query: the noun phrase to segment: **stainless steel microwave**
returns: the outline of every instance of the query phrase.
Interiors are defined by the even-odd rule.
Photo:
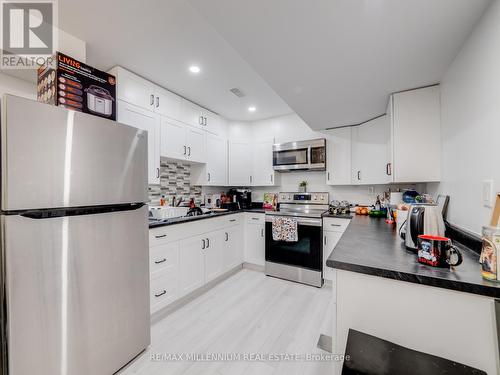
[[[313,170],[321,171],[326,169],[326,141],[324,138],[305,141],[292,142],[277,144],[273,144],[273,169],[279,171]]]

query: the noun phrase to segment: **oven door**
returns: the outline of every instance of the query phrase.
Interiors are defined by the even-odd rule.
[[[321,219],[313,218],[304,218],[298,217],[298,242],[274,241],[272,237],[272,216],[266,217],[265,230],[265,257],[267,262],[271,262],[289,265],[318,271],[322,271],[322,245],[321,241],[322,233],[322,224]]]

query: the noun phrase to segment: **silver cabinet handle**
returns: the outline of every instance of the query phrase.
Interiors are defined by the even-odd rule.
[[[203,125],[203,118],[201,115],[199,118],[199,125]]]
[[[191,154],[191,148],[192,147],[188,146],[188,156],[192,155]]]
[[[150,97],[150,105],[153,106],[154,104],[154,94],[151,94]]]
[[[166,294],[166,290],[164,290],[161,292],[156,294],[155,292],[155,297],[161,297],[161,296]]]
[[[160,264],[166,262],[167,259],[165,258],[162,259],[154,262],[156,264]]]
[[[225,241],[227,242],[229,238],[228,234],[229,233],[225,232],[225,238],[226,236]]]
[[[273,174],[271,174],[270,179],[271,179],[271,183],[273,183]]]
[[[257,217],[253,217],[250,219],[255,220],[259,220],[259,218]]]
[[[187,153],[187,146],[184,145],[183,147],[184,151],[184,155],[188,154]]]
[[[204,125],[207,126],[207,119],[205,116],[204,121]]]
[[[336,227],[341,227],[341,225],[339,224],[330,224],[331,226]]]
[[[390,176],[391,174],[392,176],[392,163],[387,163],[386,166],[386,174]]]
[[[207,243],[207,248],[211,247],[210,246],[210,243],[209,238],[206,239]]]
[[[252,181],[252,176],[250,174],[249,180],[250,178],[250,184]]]
[[[327,238],[325,235],[324,239],[324,243],[326,246],[327,242]]]
[[[157,178],[160,178],[160,168],[157,168]]]
[[[231,219],[228,221],[233,222],[237,221],[235,220],[237,219]]]
[[[361,180],[361,171],[358,171],[357,174],[357,179],[360,180]]]
[[[160,107],[159,106],[159,98],[157,95],[156,100],[156,108]]]
[[[327,172],[327,181],[330,181],[330,172]]]
[[[264,229],[261,229],[261,237],[264,237]]]
[[[203,251],[206,247],[206,244],[205,239],[202,239],[202,249]]]
[[[211,175],[209,172],[208,174],[208,179],[209,183],[211,179]]]
[[[159,239],[157,238],[162,238],[166,237],[166,234],[161,234],[163,235],[155,235],[155,238]]]

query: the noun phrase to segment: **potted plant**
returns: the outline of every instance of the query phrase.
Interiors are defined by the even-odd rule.
[[[299,182],[299,192],[306,192],[308,183],[306,180]]]

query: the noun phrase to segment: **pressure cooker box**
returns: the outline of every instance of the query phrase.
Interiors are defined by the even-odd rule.
[[[61,106],[72,110],[79,111],[115,120],[116,118],[116,80],[114,76],[78,61],[58,51],[52,64],[40,67],[38,71],[37,100],[49,104]]]

